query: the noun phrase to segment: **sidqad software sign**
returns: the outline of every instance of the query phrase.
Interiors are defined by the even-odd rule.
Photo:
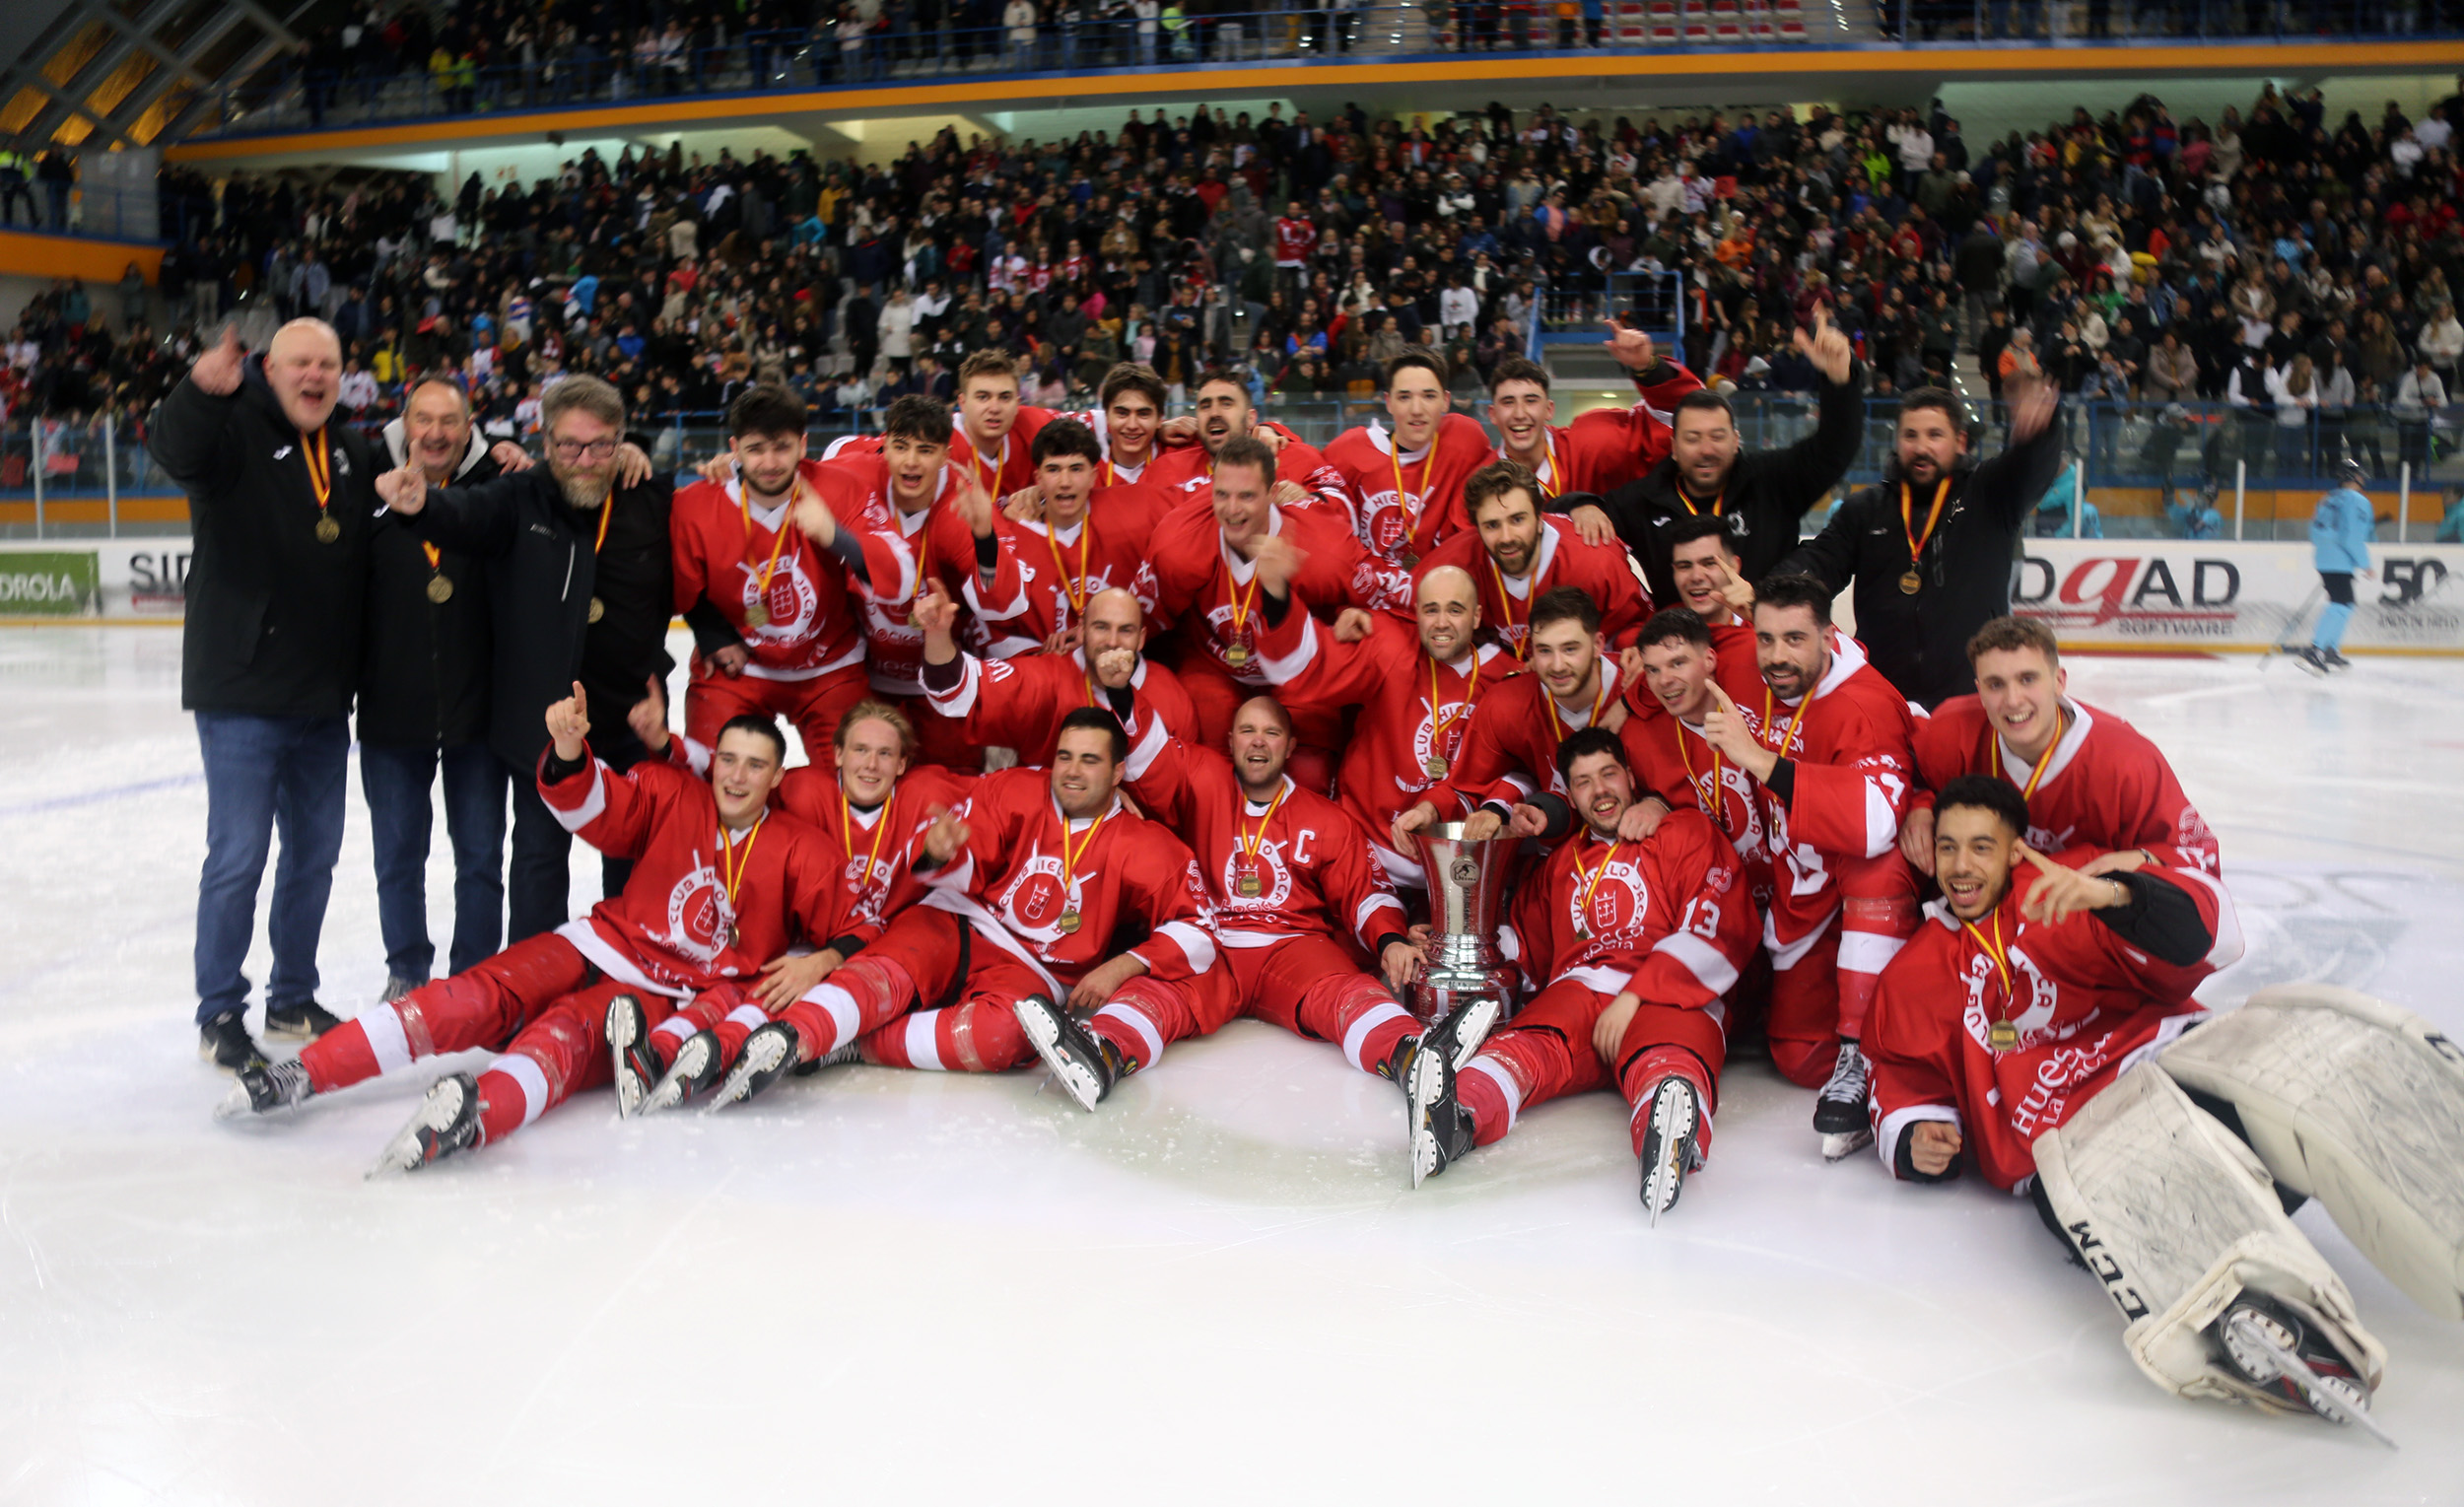
[[[2070,647],[2181,647],[2221,651],[2263,651],[2313,620],[2326,599],[2307,545],[2203,541],[2028,539],[2015,570],[2012,597],[2016,613],[2044,622]],[[2373,577],[2354,581],[2357,611],[2346,641],[2348,648],[2433,651],[2464,651],[2464,546],[2372,546]]]

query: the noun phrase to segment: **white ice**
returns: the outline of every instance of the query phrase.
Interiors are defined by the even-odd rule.
[[[1655,1231],[1642,1218],[1620,1106],[1607,1094],[1551,1106],[1417,1194],[1407,1192],[1399,1095],[1318,1047],[1249,1022],[1173,1052],[1087,1117],[1029,1072],[986,1079],[852,1067],[788,1083],[745,1111],[622,1125],[604,1094],[566,1106],[505,1144],[409,1180],[360,1178],[433,1073],[405,1073],[270,1121],[220,1126],[208,1114],[230,1083],[194,1057],[189,943],[205,800],[170,632],[80,628],[0,634],[0,1502],[1086,1501],[2188,1503],[2456,1501],[2464,1486],[2464,1330],[2419,1311],[2313,1210],[2299,1220],[2346,1277],[2392,1357],[2376,1410],[2402,1454],[2323,1423],[2169,1399],[2132,1368],[2114,1310],[2019,1203],[1979,1186],[1897,1188],[1871,1155],[1826,1167],[1808,1129],[1809,1099],[1752,1062],[1731,1070],[1712,1162]],[[2222,1003],[2273,979],[2330,978],[2463,1029],[2464,814],[2453,780],[2464,738],[2464,664],[2369,660],[2333,683],[2245,659],[2080,659],[2073,690],[2156,738],[2219,832],[2254,956],[2211,991]],[[325,1001],[348,1014],[383,982],[357,788],[323,949]],[[431,904],[441,935],[450,910],[441,832]]]

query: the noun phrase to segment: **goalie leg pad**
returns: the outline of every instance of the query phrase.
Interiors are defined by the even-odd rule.
[[[2275,986],[2254,993],[2241,1009],[2220,1015],[2165,1050],[2158,1061],[2181,1084],[2232,1103],[2255,1151],[2284,1185],[2320,1199],[2346,1234],[2389,1279],[2428,1310],[2448,1319],[2464,1319],[2464,1050],[2419,1017],[2365,994],[2329,985]]]
[[[2253,1385],[2224,1358],[2215,1324],[2245,1290],[2271,1298],[2291,1311],[2342,1355],[2366,1389],[2374,1389],[2383,1367],[2383,1348],[2360,1326],[2353,1301],[2342,1280],[2285,1215],[2263,1162],[2231,1132],[2198,1108],[2161,1069],[2148,1064],[2126,1073],[2032,1146],[2043,1192],[2067,1238],[2128,1322],[2124,1341],[2137,1365],[2156,1384],[2179,1396],[2289,1407],[2285,1396]]]

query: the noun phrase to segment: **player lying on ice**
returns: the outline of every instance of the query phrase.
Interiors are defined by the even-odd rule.
[[[1415,1055],[1405,1083],[1414,1184],[1506,1134],[1522,1112],[1547,1099],[1614,1084],[1632,1107],[1630,1138],[1641,1165],[1641,1195],[1654,1222],[1678,1197],[1684,1174],[1702,1165],[1725,1053],[1725,996],[1756,945],[1758,922],[1734,848],[1705,815],[1691,808],[1671,812],[1641,841],[1622,840],[1619,828],[1636,797],[1635,780],[1616,732],[1590,726],[1567,735],[1557,748],[1558,769],[1580,828],[1523,880],[1512,925],[1501,928],[1502,949],[1540,989],[1505,1028],[1491,1037],[1460,1074],[1445,1053]],[[1539,805],[1517,805],[1511,829],[1521,836],[1543,836],[1551,815]]]
[[[295,1104],[436,1055],[493,1046],[504,1054],[480,1073],[455,1073],[438,1081],[374,1170],[409,1170],[504,1137],[576,1092],[611,1081],[611,1057],[603,1028],[612,1004],[630,998],[650,1028],[702,992],[755,980],[793,943],[836,936],[837,845],[768,804],[784,773],[785,739],[774,720],[736,718],[721,727],[706,781],[667,763],[646,760],[620,776],[589,754],[586,704],[580,684],[545,713],[551,738],[537,776],[542,798],[564,826],[608,856],[635,860],[625,890],[581,920],[516,944],[475,968],[371,1009],[312,1043],[298,1060],[245,1072],[221,1113],[239,1114]]]
[[[1971,1161],[1996,1187],[2026,1192],[2122,1311],[2128,1351],[2151,1380],[2182,1397],[2250,1402],[2362,1424],[2384,1361],[2343,1281],[2286,1216],[2305,1197],[2318,1197],[2350,1238],[2395,1283],[2435,1314],[2464,1318],[2464,1053],[2419,1018],[2354,992],[2314,984],[2262,989],[2237,1010],[2210,1018],[2190,991],[2242,952],[2238,923],[2221,883],[2193,869],[2134,864],[2095,875],[2038,856],[2021,841],[2029,817],[2021,792],[2004,780],[1962,775],[1934,798],[1934,860],[1944,899],[1884,972],[1868,1024],[1879,1151],[1899,1178],[1947,1182]]]

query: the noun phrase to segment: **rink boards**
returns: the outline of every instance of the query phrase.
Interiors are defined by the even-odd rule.
[[[2013,600],[2018,611],[2053,626],[2066,647],[2079,650],[2183,650],[2227,652],[2263,651],[2310,623],[2324,599],[2307,544],[2211,541],[2028,539],[2014,570]],[[0,541],[0,620],[77,618],[167,623],[180,618],[193,541],[180,536],[92,541]],[[2346,641],[2347,650],[2372,653],[2464,654],[2464,545],[2373,545],[2374,579],[2356,582],[2357,611]]]

